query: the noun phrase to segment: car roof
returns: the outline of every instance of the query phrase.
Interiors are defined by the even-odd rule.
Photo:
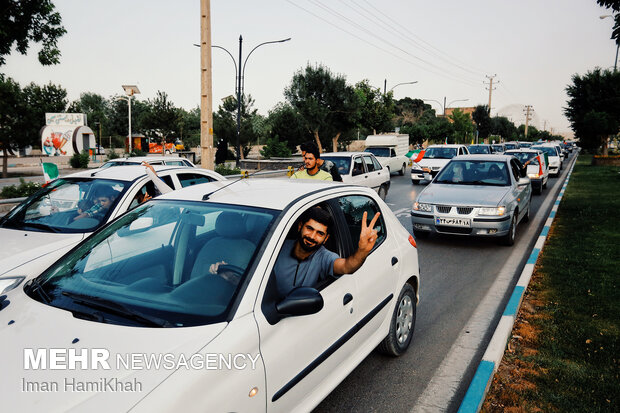
[[[140,163],[144,161],[150,161],[181,160],[187,160],[179,156],[171,155],[166,156],[160,155],[156,155],[154,156],[146,156],[126,157],[118,158],[109,160],[108,162],[113,162],[117,161],[126,162],[128,161]]]
[[[467,145],[461,144],[433,144],[435,145],[430,145],[425,149],[434,148],[455,148],[464,147]]]
[[[505,154],[517,153],[524,152],[532,152],[536,153],[541,152],[535,148],[519,148],[517,149],[511,149],[505,152]]]
[[[326,181],[306,180],[286,180],[274,178],[263,178],[261,179],[240,179],[230,182],[214,182],[195,185],[180,189],[160,196],[157,200],[168,200],[175,199],[179,200],[202,201],[205,195],[210,194],[208,201],[218,203],[259,207],[277,210],[281,210],[294,201],[305,198],[309,195],[316,192],[326,192],[341,188],[353,189],[366,194],[375,193],[370,188]]]
[[[132,181],[142,176],[146,175],[145,167],[141,165],[126,165],[109,168],[100,168],[83,171],[64,176],[62,178],[87,178],[110,179],[124,181]],[[195,172],[197,168],[186,166],[152,165],[156,172],[165,171],[176,169],[183,169],[189,171]]]
[[[329,152],[323,153],[322,152],[321,157],[326,156],[345,156],[364,155],[371,155],[373,154],[369,152],[355,151],[345,151],[343,152]]]
[[[510,155],[506,155],[500,154],[502,155],[486,154],[469,154],[467,155],[459,155],[451,159],[456,160],[481,161],[486,161],[505,162],[514,157]]]

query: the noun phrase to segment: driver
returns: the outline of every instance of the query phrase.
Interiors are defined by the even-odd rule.
[[[114,201],[116,197],[116,191],[109,188],[104,188],[99,191],[95,199],[95,204],[87,210],[83,212],[78,214],[73,220],[77,220],[88,217],[100,220],[106,215],[109,209]]]

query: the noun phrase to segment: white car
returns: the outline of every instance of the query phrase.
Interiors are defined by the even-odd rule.
[[[3,242],[3,247],[0,251],[0,295],[8,282],[4,277],[10,274],[21,275],[38,274],[71,248],[94,232],[105,223],[111,221],[137,205],[146,190],[152,198],[159,194],[150,178],[146,175],[144,166],[123,166],[104,169],[95,169],[76,173],[55,180],[17,206],[0,220],[0,238]],[[155,166],[158,175],[171,188],[175,189],[206,182],[227,180],[223,176],[213,171],[197,168],[162,166]],[[92,202],[104,191],[113,194],[113,202],[107,213],[76,219],[80,205],[89,209],[96,203]]]
[[[562,158],[558,149],[555,145],[551,144],[543,144],[541,145],[533,145],[530,149],[538,150],[542,151],[547,157],[549,166],[549,173],[554,176],[558,176],[562,169]]]
[[[504,154],[514,156],[524,165],[529,162],[526,167],[527,176],[530,178],[533,192],[539,195],[542,194],[542,190],[547,187],[547,185],[549,174],[549,167],[545,161],[545,157],[542,151],[535,149],[530,149],[522,148],[524,149],[510,150],[505,152]]]
[[[386,199],[390,186],[390,170],[386,167],[382,166],[373,154],[368,152],[331,152],[321,154],[321,159],[328,160],[335,164],[342,178],[344,183],[354,184],[371,188],[377,192],[382,199]]]
[[[411,171],[411,177],[413,185],[419,184],[421,180],[430,181],[454,156],[469,154],[468,148],[464,145],[458,144],[448,144],[446,145],[431,145],[426,148],[423,158],[418,162],[412,164]]]
[[[312,410],[376,347],[394,356],[404,353],[409,345],[414,331],[420,281],[416,242],[374,190],[340,183],[259,179],[238,181],[227,186],[219,182],[193,186],[161,196],[116,219],[61,258],[38,277],[10,291],[10,303],[0,302],[0,334],[2,338],[0,399],[14,411],[77,412],[208,412],[299,412]],[[334,219],[326,247],[342,256],[349,256],[357,244],[364,214],[381,213],[374,228],[378,231],[377,243],[357,272],[343,275],[312,287],[298,287],[281,297],[272,269],[286,240],[297,237],[301,213],[320,204]],[[210,272],[212,262],[227,262],[214,273]]]
[[[196,167],[193,163],[187,159],[177,156],[143,156],[141,157],[128,157],[113,159],[104,163],[100,168],[106,168],[115,166],[140,165],[144,161],[145,161],[152,165],[164,165],[181,166]]]

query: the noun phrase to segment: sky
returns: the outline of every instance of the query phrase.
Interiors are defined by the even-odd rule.
[[[596,67],[613,68],[617,48],[610,38],[613,18],[598,18],[612,12],[597,5],[596,0],[473,0],[467,1],[371,0],[211,0],[211,44],[225,48],[238,60],[239,36],[243,36],[242,60],[247,60],[245,66],[245,93],[252,96],[259,113],[266,115],[276,104],[285,100],[283,93],[295,73],[309,65],[323,65],[336,74],[344,75],[350,85],[366,79],[377,88],[393,89],[395,99],[407,97],[425,99],[440,113],[445,99],[448,107],[473,106],[489,102],[489,77],[493,77],[491,115],[506,115],[517,125],[525,123],[525,104],[533,107],[532,125],[555,133],[570,132],[570,124],[562,113],[568,99],[565,90],[574,74],[584,74]],[[200,43],[200,0],[53,0],[67,31],[59,42],[61,63],[53,66],[40,66],[36,57],[39,46],[33,43],[27,57],[14,51],[0,70],[24,86],[32,81],[38,84],[54,83],[67,89],[69,102],[78,98],[82,92],[93,92],[107,97],[123,94],[122,84],[137,84],[141,92],[138,99],[153,99],[158,91],[165,91],[175,105],[189,110],[200,104],[200,49],[193,44]],[[222,99],[235,93],[235,68],[232,57],[220,49],[212,49],[213,106],[216,111]],[[260,43],[290,38],[290,42],[262,45],[247,58],[249,52]]]

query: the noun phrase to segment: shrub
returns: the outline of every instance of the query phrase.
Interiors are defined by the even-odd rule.
[[[106,160],[107,161],[119,158],[120,157],[116,152],[114,147],[112,147],[108,152]]]
[[[27,197],[33,194],[41,188],[41,184],[36,182],[27,182],[22,178],[20,178],[20,185],[11,185],[3,187],[0,192],[0,198],[8,198],[6,199],[14,198]]]
[[[260,155],[268,159],[274,157],[291,157],[291,151],[287,145],[287,141],[279,141],[277,137],[272,138],[268,138],[265,146],[260,151]]]
[[[70,159],[70,163],[71,167],[76,168],[84,169],[88,168],[89,160],[90,162],[90,157],[88,151],[87,152],[86,150],[81,153],[75,153]]]
[[[133,149],[130,155],[128,156],[133,157],[142,157],[147,155],[147,152],[143,151],[139,149]]]
[[[229,167],[225,164],[216,165],[215,170],[218,173],[225,176],[230,175],[236,175],[241,173],[241,170],[238,168],[231,168]]]

